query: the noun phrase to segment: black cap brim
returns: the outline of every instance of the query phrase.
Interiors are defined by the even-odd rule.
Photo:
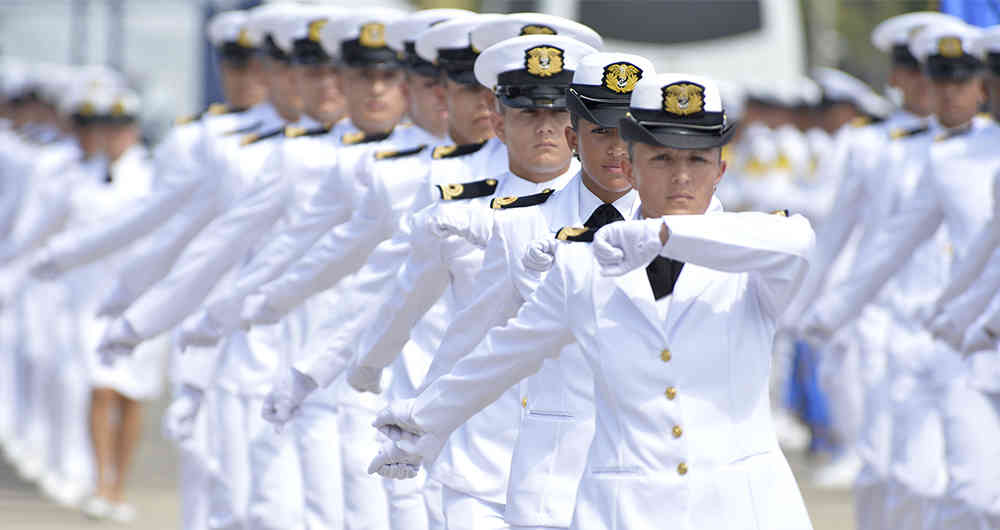
[[[592,104],[590,107],[583,101],[578,93],[572,89],[567,89],[566,104],[567,109],[573,114],[581,118],[604,127],[617,128],[620,121],[628,112],[628,100],[624,99],[621,105],[617,105],[605,103]]]
[[[708,149],[722,146],[729,142],[735,130],[734,124],[728,124],[717,132],[669,126],[655,127],[651,129],[639,123],[631,116],[626,116],[618,121],[619,135],[626,141],[679,149]]]

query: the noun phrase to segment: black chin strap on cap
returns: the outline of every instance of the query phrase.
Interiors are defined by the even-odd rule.
[[[585,95],[586,88],[579,85],[572,85],[566,89],[566,106],[571,113],[592,123],[605,127],[618,127],[618,121],[628,112],[629,97],[617,98],[603,98],[589,97]]]

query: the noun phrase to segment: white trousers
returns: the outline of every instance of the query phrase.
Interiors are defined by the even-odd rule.
[[[443,485],[442,493],[443,509],[446,527],[449,530],[504,530],[512,528],[504,519],[505,505],[486,501],[448,487]]]
[[[260,417],[261,400],[234,395],[220,388],[215,388],[215,415],[209,419],[211,445],[214,458],[218,465],[218,473],[213,473],[211,483],[209,528],[220,530],[241,530],[246,527],[251,481],[249,443],[263,428],[272,428]]]
[[[932,506],[925,528],[938,530],[995,530],[1000,527],[1000,395],[985,393],[971,386],[962,378],[947,388],[941,402],[941,415],[945,441],[948,482],[947,488],[941,499]]]
[[[429,529],[427,502],[423,494],[423,489],[426,483],[426,471],[422,468],[416,477],[405,480],[383,479],[383,485],[387,497],[389,526],[391,530],[425,530]]]
[[[367,474],[367,466],[377,454],[376,430],[372,428],[375,413],[361,408],[341,405],[338,409],[339,428],[341,441],[340,445],[343,471],[344,511],[344,530],[388,530],[389,526],[386,493],[379,476]]]
[[[212,476],[219,472],[209,440],[209,418],[215,416],[215,391],[209,388],[204,395],[200,411],[196,417],[192,436],[181,444],[178,451],[179,477],[178,486],[181,503],[181,519],[184,530],[208,530]]]

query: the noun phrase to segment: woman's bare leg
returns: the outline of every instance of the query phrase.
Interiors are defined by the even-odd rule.
[[[116,433],[116,440],[114,458],[114,462],[116,473],[110,491],[110,499],[115,502],[119,502],[123,499],[125,483],[130,469],[136,446],[141,436],[142,426],[142,403],[115,392],[115,396],[120,412],[120,420]]]
[[[90,428],[97,472],[95,494],[99,497],[107,499],[110,495],[113,482],[115,465],[114,456],[116,452],[112,409],[116,401],[113,390],[105,388],[94,388],[92,392],[92,397],[90,409]]]

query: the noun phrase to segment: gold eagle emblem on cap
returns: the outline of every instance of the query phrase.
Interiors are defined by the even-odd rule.
[[[117,117],[124,116],[126,113],[124,102],[121,100],[116,100],[112,105],[110,109],[110,114]]]
[[[604,87],[614,92],[621,94],[631,93],[638,82],[642,78],[643,72],[639,67],[627,62],[617,62],[604,66],[603,83]]]
[[[669,84],[662,88],[663,100],[663,109],[669,113],[680,116],[686,116],[704,111],[704,87],[696,83],[682,81]]]
[[[252,39],[251,40],[249,32],[246,28],[242,28],[239,32],[236,40],[236,44],[242,47],[247,48],[253,48],[254,46]]]
[[[528,35],[553,35],[557,34],[556,30],[546,25],[534,24],[522,26],[520,33],[521,36]]]
[[[93,116],[96,112],[96,106],[92,102],[88,101],[82,104],[79,109],[78,114],[82,116]]]
[[[946,58],[957,58],[963,55],[961,40],[956,37],[943,37],[938,40],[938,54]]]
[[[385,25],[377,22],[371,22],[361,26],[359,37],[359,43],[364,47],[373,48],[382,47],[386,45],[385,36]]]
[[[564,64],[563,50],[559,48],[551,46],[540,45],[531,48],[525,51],[525,67],[529,74],[539,77],[550,77],[562,72]]]
[[[307,36],[308,40],[319,43],[321,39],[320,32],[323,28],[328,23],[328,19],[318,19],[309,22],[307,27],[308,29]]]

